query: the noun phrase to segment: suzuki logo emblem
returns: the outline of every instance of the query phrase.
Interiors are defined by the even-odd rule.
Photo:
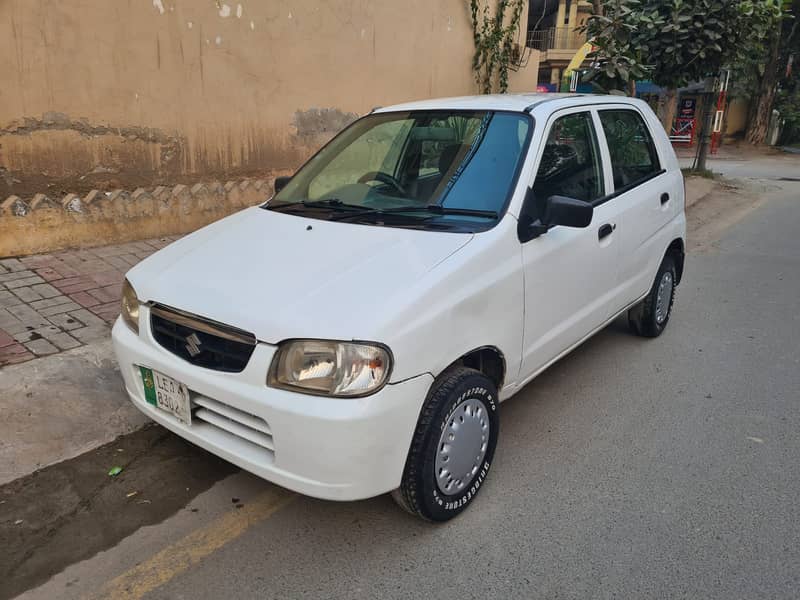
[[[185,338],[188,343],[184,346],[192,358],[201,353],[200,344],[201,346],[201,341],[195,332]]]

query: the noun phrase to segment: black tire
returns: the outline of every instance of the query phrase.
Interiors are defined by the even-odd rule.
[[[628,319],[630,328],[636,335],[653,338],[658,337],[664,330],[669,322],[675,297],[675,293],[677,286],[677,272],[674,258],[670,255],[666,255],[660,267],[650,291],[642,301],[628,311]],[[666,314],[659,318],[657,311],[659,289],[666,276],[670,278],[672,283],[670,288],[668,302],[666,306]]]
[[[439,522],[448,520],[458,515],[472,502],[485,481],[492,462],[499,432],[498,395],[494,383],[479,371],[464,367],[455,367],[442,374],[432,387],[424,404],[413,436],[400,487],[391,494],[403,509],[427,520]],[[436,473],[436,460],[440,439],[446,427],[459,417],[454,412],[468,400],[477,400],[485,407],[489,433],[484,456],[473,477],[454,493],[446,494],[438,487]]]

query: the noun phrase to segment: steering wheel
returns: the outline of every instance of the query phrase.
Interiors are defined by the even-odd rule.
[[[384,172],[374,171],[365,174],[358,179],[358,183],[365,183],[373,181],[377,181],[392,186],[401,196],[407,196],[406,192],[398,180],[391,175]]]

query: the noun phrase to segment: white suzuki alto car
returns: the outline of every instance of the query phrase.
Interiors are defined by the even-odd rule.
[[[403,508],[429,520],[444,521],[462,512],[485,483],[499,436],[500,402],[512,396],[548,366],[626,311],[634,333],[655,338],[665,329],[683,269],[685,241],[684,186],[678,162],[662,127],[644,101],[618,97],[544,94],[487,96],[422,101],[375,110],[346,128],[291,177],[276,180],[276,195],[263,205],[249,208],[182,238],[131,269],[124,286],[122,315],[113,328],[114,346],[129,396],[139,409],[171,431],[261,477],[306,495],[335,500],[359,500],[391,491]]]

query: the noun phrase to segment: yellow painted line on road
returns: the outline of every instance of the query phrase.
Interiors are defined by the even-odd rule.
[[[254,525],[266,519],[296,498],[298,495],[278,487],[258,496],[240,509],[234,509],[155,554],[150,558],[105,584],[98,593],[91,595],[92,599],[138,600],[148,593],[162,586],[206,557],[238,537]]]

